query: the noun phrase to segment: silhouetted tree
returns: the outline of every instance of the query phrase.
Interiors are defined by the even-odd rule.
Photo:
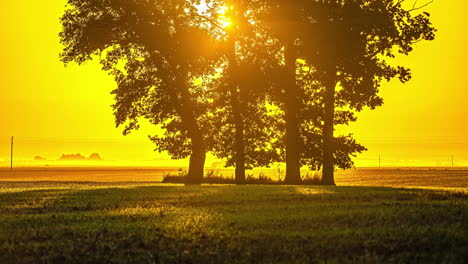
[[[272,163],[281,160],[280,155],[281,143],[282,131],[278,126],[284,117],[269,109],[267,88],[269,88],[266,70],[261,67],[265,63],[256,61],[260,57],[251,58],[248,54],[244,54],[243,59],[236,60],[236,71],[234,72],[228,67],[225,74],[214,83],[215,94],[212,107],[211,126],[213,130],[210,134],[213,136],[211,141],[213,154],[220,158],[226,159],[226,166],[236,166],[236,182],[241,185],[245,180],[245,169],[251,169],[255,167],[268,167]],[[232,80],[235,80],[235,87],[232,86]],[[263,53],[255,51],[255,55]]]
[[[280,96],[276,96],[279,100],[279,106],[284,110],[285,128],[285,151],[286,171],[285,182],[288,184],[298,184],[301,182],[300,167],[300,155],[303,149],[300,139],[299,129],[300,123],[298,119],[299,107],[299,89],[296,83],[296,60],[298,59],[297,42],[301,37],[303,20],[302,14],[304,10],[304,1],[269,0],[258,3],[260,12],[258,16],[260,25],[266,27],[269,35],[275,39],[271,41],[271,45],[279,45],[281,48],[281,55],[279,63],[281,80],[277,82]]]
[[[411,15],[418,8],[406,9],[402,7],[403,0],[341,0],[337,1],[283,0],[213,0],[203,2],[209,6],[206,11],[200,10],[200,0],[163,0],[159,1],[117,0],[98,1],[88,0],[68,0],[68,6],[62,19],[63,30],[60,34],[64,49],[60,59],[66,64],[73,62],[80,64],[98,57],[104,69],[116,79],[114,112],[117,126],[125,125],[124,135],[137,128],[139,119],[145,118],[164,129],[164,134],[150,137],[160,151],[166,151],[175,159],[190,157],[187,183],[201,183],[207,150],[227,160],[227,166],[236,166],[236,181],[243,184],[245,178],[245,168],[268,165],[275,161],[286,160],[286,184],[297,184],[301,183],[300,166],[305,165],[323,169],[323,184],[334,185],[333,167],[348,168],[353,165],[351,157],[365,149],[354,140],[351,135],[334,137],[334,126],[357,120],[354,113],[366,107],[375,108],[384,101],[377,95],[381,82],[396,77],[406,83],[411,77],[409,69],[389,64],[385,58],[393,58],[396,53],[408,54],[417,40],[433,40],[435,29],[431,26],[428,13]],[[223,27],[218,23],[216,13],[224,5],[231,11],[232,27]],[[301,71],[305,63],[308,71]]]
[[[163,0],[159,1],[117,0],[102,1],[82,0],[68,0],[68,5],[62,20],[63,30],[60,35],[64,49],[60,59],[66,64],[72,62],[81,63],[99,56],[104,69],[114,76],[117,83],[117,89],[113,91],[116,102],[113,107],[117,126],[125,124],[124,134],[138,128],[138,118],[149,118],[153,124],[161,125],[167,131],[166,137],[153,137],[152,140],[157,144],[158,150],[166,150],[176,158],[190,157],[190,161],[187,182],[201,184],[206,153],[205,135],[199,125],[199,113],[203,111],[198,102],[197,91],[193,91],[192,79],[211,69],[210,59],[216,58],[216,43],[202,25],[196,6],[197,1],[179,0]],[[171,144],[175,136],[185,139],[182,146]]]
[[[301,60],[299,64],[301,65],[298,70],[298,85],[300,88],[301,105],[299,113],[299,119],[301,123],[300,129],[302,141],[304,145],[304,149],[301,156],[301,165],[307,166],[313,170],[319,170],[323,164],[323,119],[325,110],[323,104],[324,94],[325,90],[318,76],[318,72],[313,70],[310,66],[305,65],[305,61]],[[334,138],[334,165],[341,169],[348,169],[353,167],[354,163],[352,158],[366,149],[365,147],[357,143],[350,133],[349,135],[342,135]],[[334,125],[347,125],[357,119],[353,112],[345,108],[341,108],[337,105],[335,112]]]
[[[213,93],[210,119],[211,125],[211,133],[210,148],[217,157],[226,159],[226,166],[234,166],[236,183],[241,184],[245,183],[245,170],[260,166],[268,166],[280,158],[275,144],[270,141],[275,141],[277,132],[272,125],[276,119],[268,113],[266,101],[268,96],[269,83],[266,69],[269,64],[268,48],[262,45],[264,41],[257,33],[257,28],[254,24],[252,18],[249,14],[252,9],[251,1],[240,0],[232,1],[211,1],[208,10],[223,10],[219,17],[208,14],[206,16],[217,29],[212,33],[219,34],[218,38],[226,42],[227,49],[223,50],[224,56],[219,63],[222,76],[207,85]]]
[[[334,185],[334,168],[335,162],[334,153],[340,150],[333,135],[334,125],[343,121],[343,115],[337,115],[335,107],[347,107],[352,110],[360,111],[367,106],[373,109],[382,104],[383,100],[378,95],[379,88],[383,80],[389,80],[396,77],[403,83],[411,79],[410,70],[400,66],[394,66],[387,62],[387,58],[394,58],[397,53],[408,55],[413,49],[413,45],[422,40],[433,40],[435,31],[430,22],[428,13],[413,15],[415,8],[405,9],[402,5],[404,1],[385,0],[341,1],[323,2],[318,6],[314,4],[310,6],[311,13],[315,14],[313,19],[307,26],[302,45],[301,54],[312,66],[312,73],[323,88],[321,102],[323,107],[321,131],[322,135],[322,183],[326,185]],[[355,119],[351,112],[341,112],[348,121]]]

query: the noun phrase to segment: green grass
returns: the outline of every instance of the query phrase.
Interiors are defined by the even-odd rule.
[[[0,183],[0,263],[249,263],[468,263],[468,195],[465,189],[403,189],[380,187],[248,186],[192,186],[148,184],[40,183]]]

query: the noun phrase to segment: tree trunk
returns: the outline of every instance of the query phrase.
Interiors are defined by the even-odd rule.
[[[177,87],[176,88],[168,87],[168,91],[170,96],[173,101],[176,111],[180,116],[183,126],[187,132],[188,136],[191,141],[191,153],[189,161],[189,167],[188,174],[185,180],[187,184],[202,184],[204,173],[204,167],[206,156],[206,148],[202,132],[198,125],[195,117],[193,101],[192,100],[192,96],[189,90],[188,73],[187,69],[183,63],[179,63],[181,66],[176,75],[175,83]],[[159,59],[157,55],[152,52],[150,55],[154,61],[158,61]],[[177,60],[172,62],[174,66],[178,64]]]
[[[285,45],[285,66],[286,70],[285,83],[286,87],[285,88],[286,93],[285,96],[285,111],[286,133],[286,171],[285,184],[301,184],[300,165],[299,155],[300,151],[298,141],[299,143],[298,110],[298,90],[296,82],[296,60],[294,43],[293,39]]]
[[[235,125],[235,143],[234,141],[235,147],[235,180],[236,184],[245,184],[245,156],[244,133],[244,124],[242,118],[242,114],[240,111],[239,102],[236,102],[238,110],[234,111]]]
[[[323,154],[322,181],[322,185],[336,185],[334,179],[334,153],[335,149],[334,144],[334,127],[335,105],[335,97],[336,81],[332,79],[327,85],[324,97],[324,112],[323,141]]]
[[[181,119],[191,141],[191,151],[188,174],[186,178],[186,184],[202,184],[204,173],[204,167],[206,156],[206,148],[202,132],[197,123],[195,116],[193,103],[191,94],[188,87],[188,74],[184,67],[181,67],[179,76],[178,77],[178,83],[180,91],[182,106],[180,110]]]
[[[235,133],[234,137],[235,169],[235,180],[236,184],[245,184],[245,151],[244,128],[243,111],[242,111],[240,94],[238,85],[236,79],[239,77],[237,73],[238,67],[235,60],[235,42],[234,37],[231,36],[229,42],[230,40],[229,56],[230,86],[231,100],[231,104],[234,120]]]
[[[204,167],[206,156],[206,152],[203,138],[201,134],[199,129],[195,129],[191,136],[191,154],[189,163],[189,167],[188,174],[186,180],[186,184],[201,184],[203,180],[204,171]]]

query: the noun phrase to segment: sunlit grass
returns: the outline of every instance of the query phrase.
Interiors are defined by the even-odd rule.
[[[29,183],[0,183],[0,263],[11,263],[66,262],[71,263],[151,263],[155,262],[228,263],[312,263],[326,260],[338,263],[373,262],[464,263],[463,249],[467,242],[467,232],[464,225],[468,215],[466,188],[453,189],[441,188],[428,189],[369,187],[264,186],[236,186],[216,185],[194,186],[151,184],[113,184],[41,183],[36,187]]]
[[[300,194],[303,195],[308,195],[325,194],[331,194],[336,192],[333,189],[324,187],[307,187],[299,186],[294,189],[296,189],[295,191]]]

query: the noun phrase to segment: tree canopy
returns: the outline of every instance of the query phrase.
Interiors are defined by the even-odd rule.
[[[244,183],[246,169],[269,166],[278,162],[286,162],[286,183],[297,184],[301,182],[300,168],[304,166],[323,171],[322,184],[334,184],[333,172],[336,167],[346,169],[353,167],[353,157],[366,149],[350,135],[334,135],[334,125],[346,125],[357,120],[356,113],[367,107],[373,109],[384,103],[378,92],[383,82],[397,77],[403,84],[411,79],[410,69],[394,64],[391,60],[397,55],[408,55],[418,41],[435,39],[435,30],[430,21],[430,15],[416,7],[404,7],[405,1],[386,0],[298,1],[276,0],[172,0],[150,1],[126,0],[68,0],[67,8],[61,20],[63,27],[60,37],[64,48],[60,58],[66,64],[74,62],[80,64],[93,59],[100,61],[103,69],[116,79],[114,113],[117,126],[123,126],[124,135],[137,129],[143,117],[165,132],[150,136],[158,151],[165,151],[175,159],[190,158],[187,182],[201,184],[207,151],[226,161],[226,166],[236,166],[236,182]]]

